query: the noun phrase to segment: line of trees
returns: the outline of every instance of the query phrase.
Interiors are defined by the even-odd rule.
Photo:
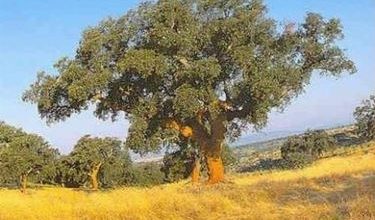
[[[165,154],[164,161],[156,162],[148,162],[136,164],[132,163],[129,152],[122,141],[115,138],[108,137],[104,138],[92,137],[87,135],[78,140],[73,149],[68,155],[61,155],[58,150],[46,142],[41,136],[27,133],[21,129],[16,128],[0,121],[0,186],[6,186],[10,187],[19,186],[21,191],[25,192],[29,183],[38,184],[45,184],[56,185],[73,188],[84,187],[93,190],[97,190],[100,188],[110,188],[120,186],[128,186],[132,185],[143,186],[147,186],[161,184],[167,182],[172,182],[188,178],[193,170],[189,169],[194,166],[195,158],[193,154],[185,152],[177,151]],[[229,148],[227,146],[224,157],[227,165],[233,163],[234,158]],[[202,170],[206,170],[203,166]]]
[[[59,185],[67,187],[89,187],[93,190],[97,190],[101,187],[106,188],[124,185],[151,185],[178,181],[189,177],[198,178],[202,171],[209,174],[206,157],[200,153],[199,148],[195,142],[182,141],[175,145],[171,145],[164,157],[162,163],[153,163],[133,164],[130,157],[129,152],[124,143],[115,138],[104,138],[92,137],[88,135],[81,138],[74,147],[71,153],[63,156],[40,136],[29,133],[0,121],[0,185],[4,186],[17,185],[25,193],[28,182]],[[323,156],[325,152],[333,150],[336,145],[335,139],[323,130],[306,131],[303,135],[290,137],[281,148],[281,154],[283,161],[283,165],[289,168],[295,168],[302,167]],[[375,139],[375,95],[370,97],[354,110],[354,114],[356,121],[358,136],[364,141],[370,141]],[[221,156],[226,167],[236,164],[236,159],[228,146],[224,144]]]

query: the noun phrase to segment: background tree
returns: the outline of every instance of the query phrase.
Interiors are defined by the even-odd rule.
[[[59,184],[64,187],[75,188],[77,188],[83,185],[87,180],[87,173],[83,172],[80,165],[79,164],[75,164],[73,159],[68,155],[64,155],[58,160],[57,165],[57,173],[55,177],[55,181]]]
[[[290,137],[281,147],[281,155],[288,168],[289,167],[296,168],[300,168],[306,165],[323,156],[324,153],[331,151],[335,148],[336,140],[325,131],[323,130],[315,130],[311,131],[309,130],[302,135]]]
[[[373,95],[368,99],[363,101],[361,106],[360,106],[355,109],[354,116],[356,120],[356,124],[358,129],[358,132],[359,136],[365,140],[374,140],[375,138],[375,96]]]
[[[164,175],[162,171],[161,170],[161,164],[156,162],[144,162],[146,163],[142,163],[134,164],[133,169],[131,174],[132,176],[132,180],[131,185],[148,187],[150,186],[159,185],[165,183],[164,179]]]
[[[54,161],[56,160],[59,154],[57,150],[50,147],[48,143],[39,136],[32,134],[28,134],[19,129],[7,125],[3,123],[0,123],[0,170],[1,170],[0,174],[5,183],[19,183],[22,192],[26,192],[27,182],[30,176],[37,179],[36,175],[42,173],[48,173],[47,169],[53,166]]]
[[[342,27],[338,19],[327,20],[315,13],[308,13],[303,23],[282,28],[274,19],[267,16],[265,5],[259,0],[237,0],[233,1],[221,0],[210,1],[204,0],[160,0],[142,4],[137,8],[116,19],[110,18],[103,21],[96,26],[85,29],[74,59],[63,58],[56,63],[57,75],[51,75],[44,72],[39,73],[36,81],[24,95],[23,100],[37,104],[40,115],[50,123],[64,120],[74,114],[87,109],[92,104],[96,105],[95,114],[101,119],[114,118],[124,115],[131,123],[126,143],[128,147],[139,153],[159,150],[164,142],[173,143],[182,137],[187,137],[196,142],[207,159],[210,183],[216,183],[224,180],[224,170],[221,157],[222,145],[227,135],[237,138],[248,125],[260,130],[266,123],[270,109],[282,109],[308,85],[313,72],[328,75],[339,76],[343,71],[355,72],[354,64],[344,54],[343,50],[337,46],[336,41],[343,38]]]
[[[34,177],[33,176],[33,181],[35,181],[37,183],[45,185],[47,184],[51,185],[55,185],[59,183],[57,180],[58,170],[58,166],[59,160],[61,157],[61,156],[56,149],[55,152],[51,152],[56,155],[54,155],[52,160],[50,160],[50,162],[44,165],[42,170]]]
[[[125,181],[124,179],[129,171],[131,164],[131,162],[129,154],[120,141],[114,138],[100,138],[85,136],[78,141],[70,155],[63,160],[60,169],[66,174],[62,173],[63,177],[67,182],[67,185],[75,186],[83,183],[90,179],[92,190],[98,190],[100,184],[105,187],[120,185]]]

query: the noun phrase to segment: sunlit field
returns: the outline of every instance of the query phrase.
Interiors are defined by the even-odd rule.
[[[228,176],[226,183],[215,186],[207,186],[203,183],[199,186],[191,186],[187,181],[178,183],[148,188],[137,188],[133,187],[93,193],[83,191],[60,188],[54,188],[30,189],[27,194],[22,194],[16,190],[0,189],[0,219],[375,219],[375,144],[371,142],[355,149],[338,152],[338,156],[318,161],[311,166],[301,170],[289,171],[277,171]]]

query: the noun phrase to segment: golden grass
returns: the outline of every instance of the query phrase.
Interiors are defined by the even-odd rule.
[[[36,190],[29,190],[28,194],[24,195],[15,190],[0,190],[0,219],[148,219],[251,219],[375,219],[375,144],[371,144],[340,156],[324,159],[305,169],[292,171],[278,171],[228,176],[228,183],[212,186],[192,186],[187,182],[183,182],[150,188],[141,188],[131,187],[102,192],[92,193],[60,188],[47,188]]]

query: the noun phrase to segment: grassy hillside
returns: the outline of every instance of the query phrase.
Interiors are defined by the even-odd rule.
[[[28,194],[24,195],[15,190],[0,190],[0,219],[164,219],[375,219],[375,143],[369,143],[356,148],[341,150],[338,156],[317,161],[314,165],[301,170],[287,171],[272,171],[247,174],[239,174],[228,177],[228,182],[217,186],[192,186],[187,182],[183,182],[150,188],[126,188],[103,192],[92,193],[60,188],[47,188],[35,190],[30,190]]]
[[[277,160],[281,159],[281,154],[280,150],[281,146],[292,136],[287,136],[283,137],[260,142],[252,143],[235,147],[234,146],[233,151],[238,161],[234,169],[238,172],[249,172],[263,170],[273,169],[276,164]],[[338,147],[349,147],[354,146],[360,142],[354,125],[346,125],[342,126],[324,129],[327,133],[333,137],[337,142]],[[302,134],[303,133],[297,134],[291,135],[293,136],[297,136]]]

